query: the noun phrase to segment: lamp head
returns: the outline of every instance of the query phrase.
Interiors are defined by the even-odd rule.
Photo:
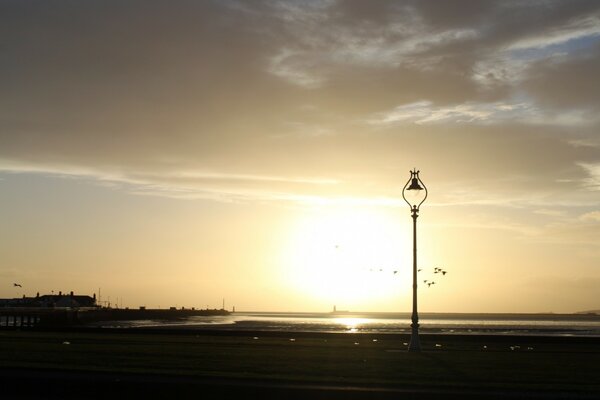
[[[421,186],[417,177],[412,177],[410,186],[405,189],[408,190],[424,190],[422,186]],[[412,175],[412,172],[411,173]]]
[[[418,212],[420,205],[424,202],[427,197],[427,189],[422,181],[419,176],[419,172],[415,169],[409,172],[411,175],[405,186],[402,193],[404,199],[407,203],[413,212]]]

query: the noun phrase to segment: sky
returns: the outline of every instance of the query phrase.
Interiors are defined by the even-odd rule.
[[[419,310],[425,312],[575,312],[600,308],[600,3],[596,1],[342,1],[54,1],[0,0],[0,297],[20,297],[61,291],[100,295],[103,302],[126,307],[219,307],[269,311],[330,311],[335,304],[337,309],[402,312],[411,310],[412,221],[401,191],[415,167],[429,192],[418,218]],[[432,272],[436,266],[449,271],[443,277]],[[437,281],[428,288],[421,280]]]

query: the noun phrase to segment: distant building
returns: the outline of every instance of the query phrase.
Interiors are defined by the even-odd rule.
[[[27,297],[8,299],[0,299],[0,307],[23,307],[64,308],[97,307],[96,300],[96,295],[91,296],[87,295],[76,295],[72,292],[64,294],[60,291],[58,295],[53,294],[40,296],[39,293],[34,297]]]

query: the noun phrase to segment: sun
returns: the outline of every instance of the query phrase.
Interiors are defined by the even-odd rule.
[[[408,253],[405,225],[398,222],[396,213],[362,207],[331,210],[327,209],[317,211],[297,223],[290,235],[281,261],[285,280],[290,288],[340,308],[365,309],[370,305],[395,298],[409,289],[410,270],[406,257]]]

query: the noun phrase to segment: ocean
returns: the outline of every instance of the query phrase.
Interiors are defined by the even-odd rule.
[[[95,326],[111,328],[125,328],[158,327],[205,330],[275,331],[296,332],[381,333],[410,333],[410,313],[294,313],[262,312],[237,312],[226,316],[195,316],[174,321],[146,320],[103,322],[95,324]],[[579,336],[600,337],[600,315],[596,314],[463,314],[421,313],[420,318],[420,332],[427,333],[458,334],[542,335],[547,336]]]

